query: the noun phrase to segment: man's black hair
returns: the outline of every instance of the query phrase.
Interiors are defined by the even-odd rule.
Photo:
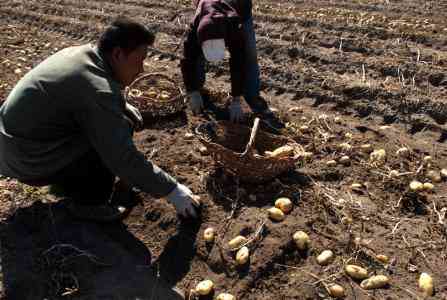
[[[143,45],[153,45],[155,38],[155,33],[142,24],[125,17],[117,17],[106,29],[100,37],[98,41],[98,49],[103,53],[110,53],[114,48],[119,47],[128,53]]]

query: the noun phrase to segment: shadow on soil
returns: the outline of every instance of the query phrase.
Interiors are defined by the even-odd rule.
[[[48,204],[37,202],[29,207],[18,209],[14,215],[0,224],[3,283],[7,299],[149,299],[184,299],[171,289],[188,271],[195,252],[194,243],[191,233],[196,234],[199,227],[190,226],[187,230],[179,230],[168,242],[166,247],[157,262],[151,264],[151,254],[145,245],[130,233],[122,222],[100,224],[75,220],[67,213],[63,202]]]

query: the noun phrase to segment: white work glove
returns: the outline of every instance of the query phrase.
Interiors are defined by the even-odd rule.
[[[203,100],[201,95],[198,91],[194,91],[189,93],[188,92],[187,98],[189,105],[190,108],[194,115],[199,114],[202,110],[204,106],[203,104]]]
[[[176,188],[170,193],[166,197],[168,201],[174,205],[178,215],[186,218],[188,217],[197,218],[197,210],[200,206],[199,197],[194,195],[190,189],[184,185],[180,184],[177,184]]]
[[[241,101],[240,97],[233,97],[232,101],[228,107],[230,116],[230,121],[236,123],[241,121],[243,116],[243,113],[241,105]]]
[[[143,118],[139,110],[135,107],[127,102],[126,101],[125,108],[125,114],[132,122],[134,129],[137,130],[141,129],[143,126]]]

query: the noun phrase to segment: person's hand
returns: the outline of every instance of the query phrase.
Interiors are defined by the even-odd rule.
[[[232,101],[228,107],[229,112],[230,116],[230,120],[231,122],[235,122],[237,123],[241,121],[243,116],[243,112],[242,110],[240,97],[233,97]]]
[[[132,121],[135,130],[139,130],[139,129],[143,128],[143,118],[139,110],[135,107],[127,102],[126,101],[125,110],[125,115]]]
[[[168,201],[174,205],[178,215],[186,218],[190,217],[195,219],[197,216],[197,211],[200,206],[200,198],[194,195],[190,189],[184,185],[180,184],[177,184],[176,188],[170,193],[166,197]]]
[[[189,105],[190,108],[194,115],[198,114],[202,111],[204,106],[203,104],[203,100],[201,95],[198,91],[194,91],[189,93],[188,92],[187,98]]]

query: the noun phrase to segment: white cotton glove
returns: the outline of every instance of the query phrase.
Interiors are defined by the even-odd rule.
[[[194,195],[190,189],[184,185],[180,184],[177,184],[176,188],[170,193],[166,197],[168,201],[174,205],[178,215],[186,218],[190,217],[195,219],[197,216],[197,210],[200,206],[199,197]]]
[[[125,109],[125,113],[126,115],[132,122],[135,130],[141,129],[143,126],[143,118],[140,112],[137,108],[130,104],[126,102]]]
[[[231,104],[228,107],[230,115],[230,121],[236,123],[241,121],[243,116],[243,113],[241,105],[241,101],[240,97],[233,97]]]
[[[189,105],[189,106],[191,110],[195,115],[200,113],[202,110],[204,106],[203,104],[203,100],[201,95],[198,91],[195,91],[188,93],[187,98]]]

